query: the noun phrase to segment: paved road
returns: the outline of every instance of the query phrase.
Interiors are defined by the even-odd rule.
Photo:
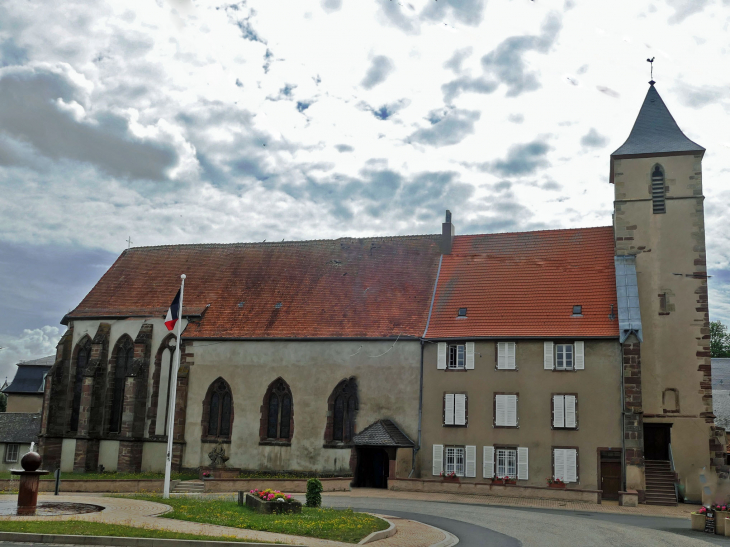
[[[322,504],[332,507],[351,507],[357,510],[376,512],[417,520],[449,531],[460,539],[459,547],[515,547],[521,545],[528,547],[563,547],[570,545],[585,547],[699,547],[713,545],[730,546],[730,541],[722,537],[696,533],[690,529],[690,520],[684,519],[543,509],[502,507],[463,504],[324,495]]]

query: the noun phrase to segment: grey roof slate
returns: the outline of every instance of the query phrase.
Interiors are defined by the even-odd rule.
[[[44,357],[38,359],[23,361],[20,362],[19,365],[30,366],[42,366],[51,367],[55,363],[56,355],[52,355]]]
[[[681,152],[701,152],[705,149],[685,136],[679,127],[653,85],[651,84],[631,132],[626,142],[613,153],[611,157],[647,154]]]
[[[614,256],[616,276],[616,284],[619,324],[620,342],[623,343],[630,334],[634,333],[640,341],[643,341],[642,327],[639,303],[639,297],[635,261],[635,256]]]
[[[353,437],[353,444],[359,446],[407,447],[413,447],[414,443],[408,437],[393,421],[386,419],[382,419],[375,422]]]
[[[0,413],[0,443],[18,443],[27,444],[33,442],[38,442],[38,435],[40,431],[41,417],[41,413],[9,413]]]
[[[45,375],[50,369],[52,365],[46,365],[23,363],[19,363],[17,372],[11,383],[1,391],[8,394],[17,393],[42,393],[44,384],[43,381]]]
[[[712,386],[713,390],[717,389],[726,390],[730,390],[730,358],[711,358],[712,370]]]

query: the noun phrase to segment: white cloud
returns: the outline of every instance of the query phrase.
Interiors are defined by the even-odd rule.
[[[19,362],[48,356],[55,355],[56,347],[61,335],[66,331],[65,327],[44,326],[36,329],[25,329],[19,336],[0,335],[0,356],[0,383],[4,382],[4,378],[8,376],[9,382],[14,377],[16,369],[14,365]]]

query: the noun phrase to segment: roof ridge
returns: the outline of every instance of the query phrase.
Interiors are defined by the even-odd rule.
[[[532,230],[513,232],[497,232],[474,234],[458,234],[454,237],[490,236],[505,235],[533,234],[540,233],[553,233],[575,231],[597,230],[602,229],[613,229],[613,226],[609,225],[607,226],[581,227],[575,228],[562,228],[554,229]]]
[[[373,236],[359,237],[342,237],[334,239],[294,240],[275,242],[242,242],[220,243],[191,243],[159,245],[132,247],[124,250],[121,254],[141,250],[145,250],[171,248],[204,248],[247,247],[268,246],[272,247],[305,246],[315,244],[335,243],[340,241],[365,240],[393,240],[416,239],[437,239],[442,236],[439,234],[415,234],[413,235]]]

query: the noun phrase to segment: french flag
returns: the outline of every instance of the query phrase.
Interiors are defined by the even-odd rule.
[[[179,289],[173,301],[168,310],[167,315],[165,320],[165,324],[169,331],[172,331],[180,317],[180,302],[181,292]]]

